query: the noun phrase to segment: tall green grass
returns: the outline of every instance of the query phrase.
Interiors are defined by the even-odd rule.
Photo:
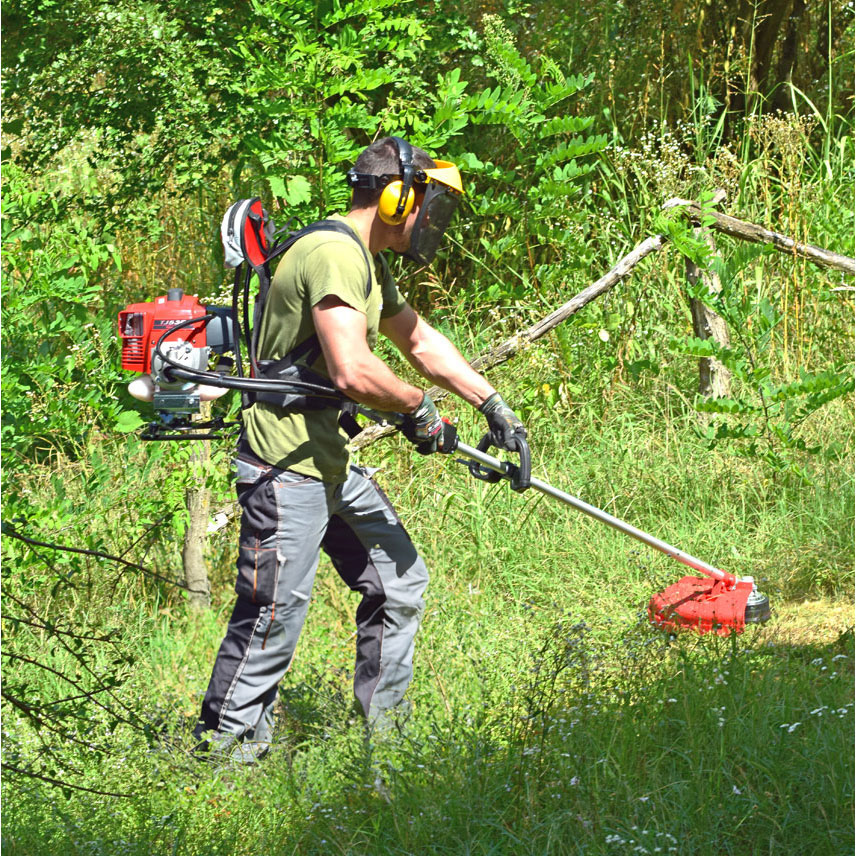
[[[221,769],[191,758],[189,733],[228,614],[229,592],[221,588],[216,611],[192,618],[167,597],[159,611],[140,600],[131,608],[120,593],[109,623],[120,630],[116,645],[91,651],[90,664],[102,676],[116,669],[116,655],[134,654],[115,697],[136,713],[131,726],[91,708],[84,747],[60,742],[49,752],[23,721],[5,717],[6,753],[80,787],[129,795],[106,797],[6,774],[3,850],[10,854],[503,853],[840,853],[852,846],[853,634],[791,642],[791,621],[780,618],[790,600],[852,592],[852,467],[844,457],[812,483],[772,479],[761,467],[706,448],[693,431],[694,413],[620,388],[607,412],[587,409],[570,423],[560,411],[531,420],[536,474],[715,564],[760,578],[777,614],[771,624],[732,640],[687,635],[673,641],[647,627],[641,614],[650,594],[683,574],[683,567],[547,498],[474,482],[452,459],[415,457],[397,436],[366,450],[433,571],[410,696],[415,710],[402,735],[369,750],[350,698],[353,599],[328,565],[322,565],[298,657],[281,690],[279,744],[258,770]],[[31,654],[69,673],[76,663],[43,634],[19,626]],[[15,664],[16,679],[33,681],[45,698],[61,698],[69,688],[31,665]],[[465,439],[474,438],[482,425],[461,407],[458,424]],[[83,600],[70,609],[98,624]],[[387,784],[381,794],[373,784],[379,771]],[[508,385],[527,381],[522,371]]]
[[[420,647],[415,711],[404,736],[368,752],[345,697],[345,680],[332,673],[317,638],[282,697],[281,719],[299,723],[258,770],[222,770],[187,761],[181,748],[146,748],[117,733],[122,752],[78,779],[100,790],[130,786],[134,796],[115,800],[80,793],[63,796],[33,785],[15,787],[3,831],[4,852],[89,854],[420,853],[444,854],[643,853],[842,853],[852,846],[852,753],[844,751],[852,731],[852,637],[828,644],[794,647],[765,630],[736,642],[683,637],[671,643],[630,621],[609,621],[609,641],[600,641],[596,629],[554,610],[523,612],[496,600],[486,609],[441,608],[426,625]],[[171,624],[174,667],[191,660],[180,642],[199,631]],[[524,641],[485,631],[503,620],[515,623]],[[171,679],[153,669],[150,685],[161,698]],[[386,792],[380,795],[374,785],[377,769],[385,776]]]

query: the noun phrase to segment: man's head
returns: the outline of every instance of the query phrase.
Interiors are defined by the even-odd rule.
[[[352,211],[375,209],[377,218],[388,231],[388,247],[422,264],[428,264],[432,259],[463,191],[459,172],[453,164],[432,159],[422,150],[397,137],[387,137],[372,144],[361,154],[348,174],[348,181],[353,190]]]
[[[435,168],[435,161],[422,149],[408,144],[400,138],[387,137],[374,142],[360,154],[349,175],[372,176],[382,179],[376,182],[374,187],[368,186],[372,182],[364,181],[361,186],[353,183],[352,209],[368,208],[377,205],[390,184],[395,184],[399,190],[406,179],[404,173],[406,166],[411,166],[413,171]],[[413,177],[411,173],[409,184],[413,186]],[[414,199],[408,208],[408,214],[415,201]],[[419,187],[413,187],[414,193],[418,191]],[[424,194],[424,185],[421,189]]]

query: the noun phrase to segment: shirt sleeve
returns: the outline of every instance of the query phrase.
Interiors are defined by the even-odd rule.
[[[306,255],[303,274],[310,305],[314,306],[326,297],[335,296],[354,309],[367,314],[366,281],[368,271],[364,255],[353,241],[327,240],[312,250]]]
[[[389,318],[399,313],[406,305],[406,300],[400,292],[386,260],[382,254],[377,254],[376,259],[376,274],[380,280],[382,300],[381,318]]]

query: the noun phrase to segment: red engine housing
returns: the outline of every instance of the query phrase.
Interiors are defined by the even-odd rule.
[[[159,339],[170,328],[191,319],[205,316],[207,311],[199,302],[196,296],[184,295],[178,288],[159,298],[153,302],[129,304],[118,314],[118,334],[122,341],[122,369],[143,373],[150,373],[152,352]],[[206,347],[205,322],[200,323],[186,326],[173,335],[168,335],[164,341],[184,340],[196,347]]]

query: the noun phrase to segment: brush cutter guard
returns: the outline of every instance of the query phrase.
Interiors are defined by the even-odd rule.
[[[713,632],[721,636],[728,636],[731,632],[740,633],[744,630],[747,616],[747,604],[754,587],[751,579],[738,581],[733,589],[728,589],[723,582],[703,577],[687,576],[652,597],[648,606],[648,617],[653,624],[668,630],[691,629],[703,634]]]
[[[653,624],[668,630],[692,629],[700,634],[715,633],[722,636],[742,633],[747,623],[763,623],[771,617],[769,600],[757,591],[752,577],[739,577],[714,567],[619,519],[530,475],[529,447],[523,442],[519,467],[486,454],[491,443],[489,434],[480,440],[477,449],[459,442],[455,451],[468,460],[460,460],[475,478],[492,483],[507,478],[516,490],[531,488],[555,498],[667,555],[671,558],[705,575],[705,577],[686,577],[651,598],[648,609],[649,618]],[[378,413],[361,407],[359,411],[375,421],[397,424],[404,418],[399,414]]]

